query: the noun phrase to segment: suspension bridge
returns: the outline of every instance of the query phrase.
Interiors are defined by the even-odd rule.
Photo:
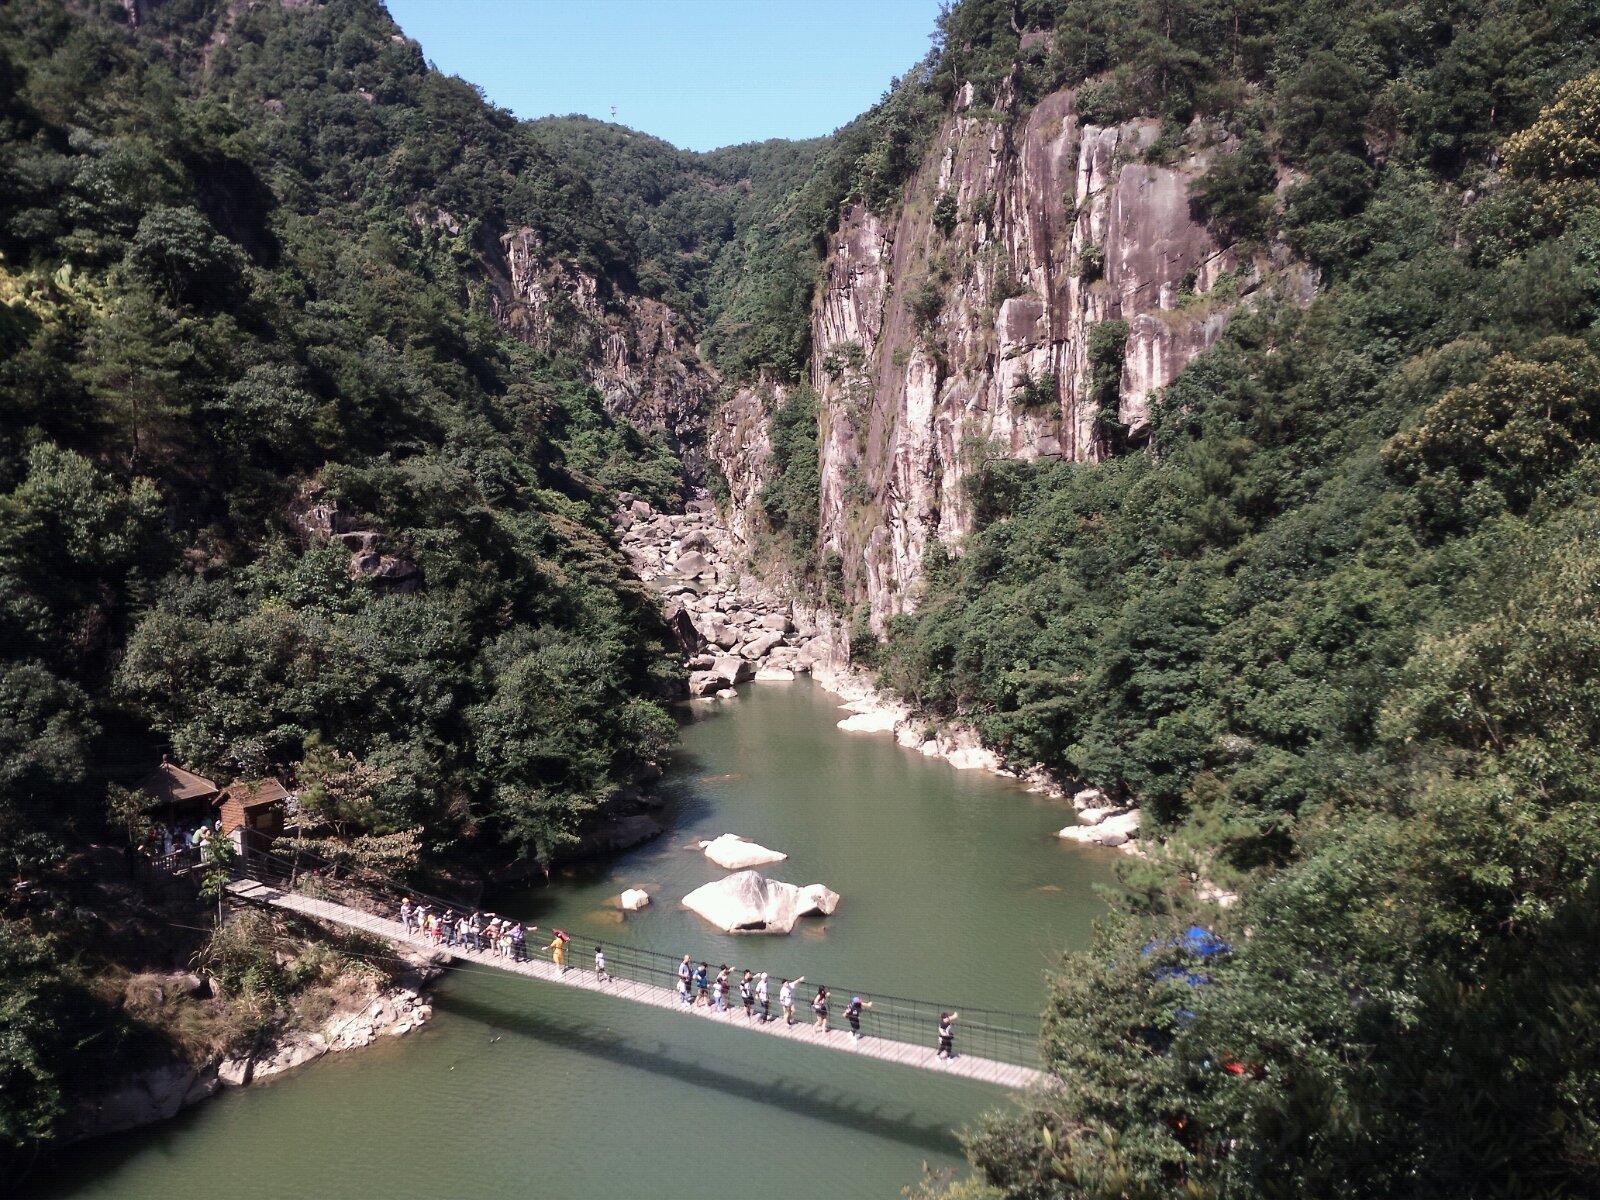
[[[678,958],[573,931],[573,946],[605,944],[608,978],[602,979],[584,963],[562,967],[542,959],[517,960],[460,944],[436,947],[381,911],[396,911],[391,901],[345,879],[339,900],[327,897],[335,889],[324,874],[301,875],[283,860],[256,852],[242,857],[226,890],[236,902],[275,909],[357,931],[399,946],[442,949],[454,959],[555,985],[646,1005],[731,1029],[1014,1089],[1046,1085],[1050,1077],[1038,1068],[1038,1019],[1031,1015],[886,996],[860,988],[829,987],[830,996],[865,995],[874,1005],[862,1014],[862,1038],[854,1039],[847,1028],[814,1029],[806,999],[797,995],[797,1006],[805,1017],[790,1026],[780,1013],[769,1020],[748,1016],[735,997],[724,1010],[682,1003],[676,991]],[[955,1031],[958,1054],[940,1059],[936,1051],[938,1016],[943,1011],[960,1011]],[[434,903],[437,911],[464,907],[430,897],[417,897]],[[370,910],[375,900],[383,907],[379,913]]]

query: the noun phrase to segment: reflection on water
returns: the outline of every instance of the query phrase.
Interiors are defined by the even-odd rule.
[[[891,1197],[929,1165],[959,1163],[954,1130],[1007,1098],[994,1088],[732,1031],[619,1001],[473,968],[440,983],[434,1022],[423,1031],[204,1104],[166,1125],[81,1147],[38,1195],[136,1200],[291,1200],[295,1197],[694,1197],[719,1189]],[[1044,999],[1044,977],[1063,948],[1086,945],[1098,904],[1092,886],[1111,877],[1106,855],[1055,840],[1067,810],[1007,782],[926,759],[881,735],[843,735],[833,727],[842,715],[823,692],[806,683],[746,686],[736,703],[696,706],[685,718],[682,753],[662,783],[669,833],[628,855],[561,871],[554,886],[495,897],[496,908],[544,925],[567,924],[613,943],[848,984],[860,990],[1035,1012]],[[730,831],[790,855],[766,873],[797,884],[823,882],[844,896],[837,913],[781,937],[720,935],[679,905],[682,895],[723,873],[689,845]],[[651,893],[650,907],[624,915],[615,896],[636,885]]]

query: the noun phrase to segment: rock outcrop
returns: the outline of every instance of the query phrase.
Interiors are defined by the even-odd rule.
[[[630,912],[642,909],[650,904],[650,896],[642,889],[627,889],[620,893],[619,902],[623,910]]]
[[[810,380],[819,400],[822,548],[840,556],[849,602],[868,601],[874,630],[912,607],[926,547],[935,538],[954,549],[973,524],[968,479],[995,458],[1095,460],[1148,436],[1151,398],[1218,337],[1233,309],[1269,287],[1304,301],[1315,287],[1314,275],[1273,252],[1247,261],[1215,238],[1190,210],[1189,185],[1229,143],[1221,130],[1196,121],[1173,144],[1153,118],[1102,126],[1081,121],[1073,89],[1053,93],[1022,115],[1007,84],[983,105],[962,105],[947,118],[891,220],[854,206],[829,240],[822,284],[812,315]],[[756,544],[758,493],[772,471],[767,421],[787,395],[781,386],[739,388],[722,406],[709,429],[711,455],[729,481],[730,531],[748,547]]]
[[[787,854],[773,850],[732,834],[724,834],[704,845],[703,850],[705,857],[723,869],[739,871],[780,862],[787,859]]]
[[[766,878],[753,871],[742,871],[694,890],[682,900],[685,906],[724,932],[788,934],[800,916],[815,913],[831,913],[839,901],[839,896],[818,883],[805,888]]]
[[[703,469],[705,417],[720,382],[715,372],[700,361],[694,337],[685,318],[658,300],[622,291],[548,250],[538,232],[523,227],[504,234],[494,244],[481,246],[492,289],[492,310],[499,323],[516,337],[543,350],[571,350],[603,398],[608,411],[641,427],[663,433],[696,476]]]

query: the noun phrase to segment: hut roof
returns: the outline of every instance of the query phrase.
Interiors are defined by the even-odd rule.
[[[158,802],[169,803],[208,798],[217,795],[218,787],[213,781],[164,760],[140,785],[140,790]]]
[[[269,805],[287,800],[289,794],[278,780],[270,778],[251,781],[235,781],[213,802],[217,807],[230,798],[235,799],[246,809]]]

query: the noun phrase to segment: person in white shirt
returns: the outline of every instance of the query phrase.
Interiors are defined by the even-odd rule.
[[[804,975],[791,981],[787,979],[783,980],[780,989],[780,1005],[785,1014],[787,1024],[792,1026],[795,1022],[794,1007],[794,988],[804,982]]]

